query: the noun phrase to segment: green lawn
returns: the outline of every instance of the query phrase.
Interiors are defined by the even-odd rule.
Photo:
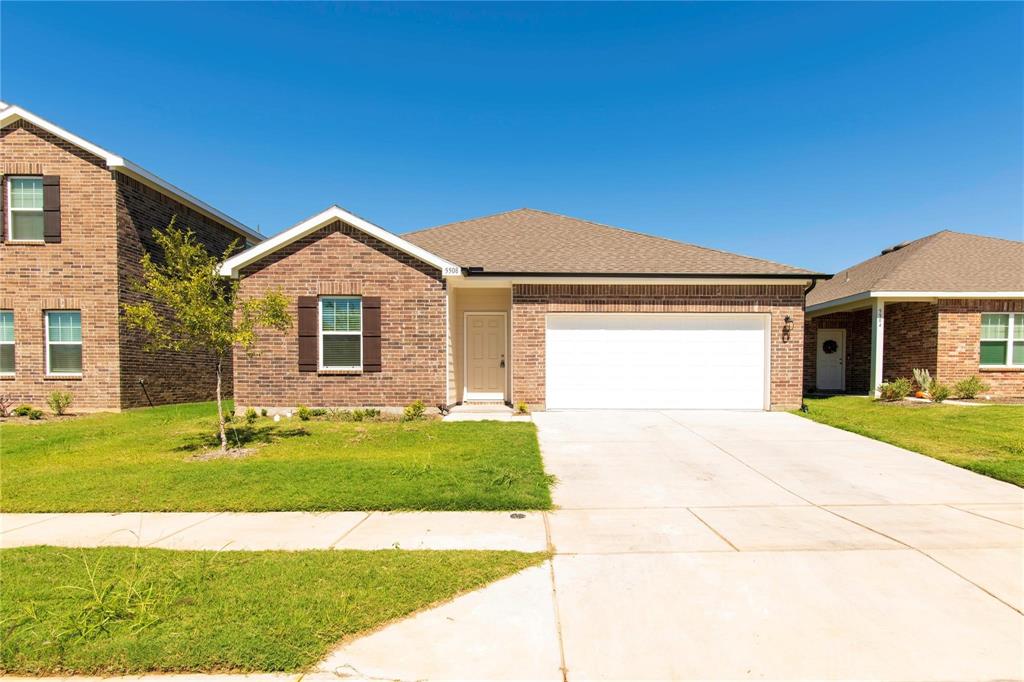
[[[1024,406],[1010,405],[991,405],[968,407],[945,405],[907,405],[873,401],[865,397],[838,396],[804,399],[810,412],[801,415],[822,423],[850,431],[921,453],[988,476],[1024,486]]]
[[[216,445],[215,405],[205,403],[169,406],[37,423],[6,423],[0,426],[0,464],[2,475],[0,506],[4,512],[359,510],[480,510],[548,509],[551,505],[549,478],[543,471],[534,424],[487,422],[351,422],[260,419],[252,428],[240,423],[228,432],[232,443],[257,449],[247,458],[198,461],[192,458]]]
[[[416,551],[196,552],[125,548],[75,549],[32,547],[0,551],[3,573],[0,583],[0,673],[46,675],[205,671],[296,671],[322,659],[339,641],[541,562],[546,555],[490,551]]]

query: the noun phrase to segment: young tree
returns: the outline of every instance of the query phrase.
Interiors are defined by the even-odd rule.
[[[163,252],[162,262],[155,263],[148,252],[142,258],[143,277],[134,288],[148,298],[137,303],[122,305],[127,327],[142,331],[146,338],[145,347],[147,351],[164,350],[183,351],[206,350],[216,357],[216,394],[221,452],[228,450],[222,399],[222,366],[236,344],[250,353],[257,339],[257,328],[284,330],[290,328],[291,318],[287,310],[287,299],[279,292],[271,292],[258,299],[239,301],[239,280],[220,277],[219,272],[220,261],[196,241],[192,232],[177,229],[173,218],[167,230],[154,230],[155,240]],[[224,252],[222,259],[228,258],[235,249],[234,244]]]

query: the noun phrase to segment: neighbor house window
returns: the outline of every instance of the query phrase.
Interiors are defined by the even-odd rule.
[[[320,302],[320,369],[362,370],[362,312],[361,299],[357,297],[321,297]]]
[[[982,314],[980,361],[981,366],[1024,366],[1024,313],[1005,313],[1001,314]]]
[[[79,375],[82,371],[82,354],[81,315],[79,311],[47,311],[46,316],[46,374],[51,375]]]
[[[9,237],[10,241],[44,241],[43,194],[43,179],[39,177],[9,177],[7,190]]]
[[[13,375],[15,371],[15,355],[14,314],[12,311],[0,311],[0,375]]]

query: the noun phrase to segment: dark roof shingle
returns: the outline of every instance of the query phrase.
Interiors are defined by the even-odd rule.
[[[503,213],[449,224],[405,234],[403,238],[463,267],[482,267],[485,272],[501,273],[627,275],[770,275],[814,275],[811,271],[773,262],[680,242],[534,209],[524,208]]]

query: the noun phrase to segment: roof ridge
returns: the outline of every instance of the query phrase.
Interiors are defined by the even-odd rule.
[[[541,209],[527,209],[518,210],[530,210],[562,218],[588,223],[592,225],[608,229],[620,231],[644,237],[713,252],[732,257],[738,257],[754,261],[800,270],[811,271],[787,264],[720,249],[643,232],[631,229],[599,222],[584,218],[579,218]]]
[[[525,207],[512,209],[461,220],[428,227],[403,233],[403,236],[408,236],[417,235],[439,229],[461,224],[494,217],[525,210],[538,210]]]

